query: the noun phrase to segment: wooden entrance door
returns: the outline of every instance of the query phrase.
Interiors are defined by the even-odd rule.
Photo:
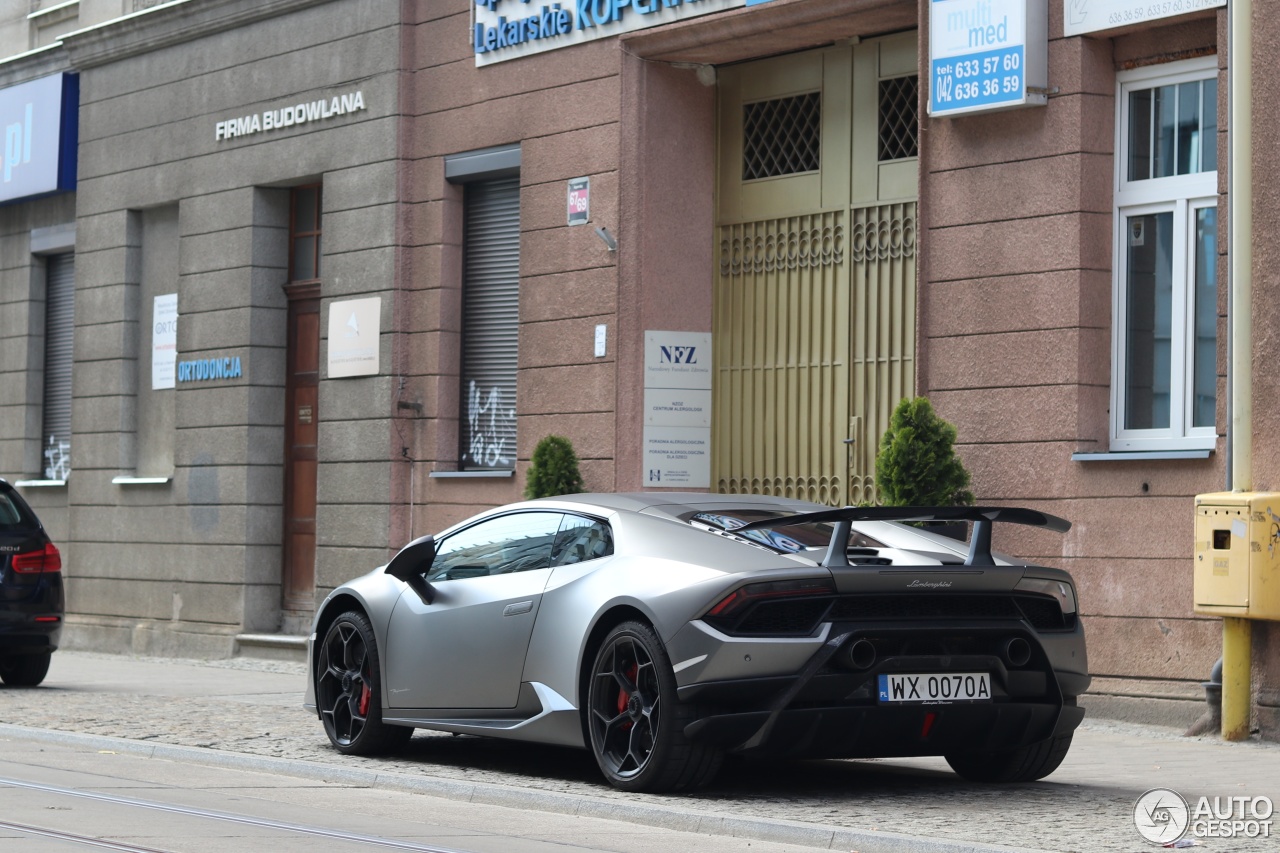
[[[320,311],[319,283],[285,286],[288,297],[288,321],[285,430],[283,607],[285,611],[309,611],[314,610],[316,533],[318,402]]]

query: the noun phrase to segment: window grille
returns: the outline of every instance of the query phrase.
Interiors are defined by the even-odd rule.
[[[919,94],[918,76],[913,75],[881,80],[879,86],[879,138],[878,161],[884,161],[917,157],[919,116],[918,110]]]
[[[743,109],[743,181],[819,170],[820,163],[821,117],[821,93],[812,93],[746,104]]]

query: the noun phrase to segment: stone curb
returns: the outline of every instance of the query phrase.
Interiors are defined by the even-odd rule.
[[[746,818],[728,814],[616,801],[481,782],[468,782],[331,765],[314,762],[134,740],[26,727],[0,723],[0,737],[66,746],[111,750],[124,754],[238,770],[280,774],[317,781],[328,781],[475,803],[627,822],[672,830],[864,853],[1044,853],[1023,848],[912,836],[898,833],[834,828],[804,822],[762,818]]]

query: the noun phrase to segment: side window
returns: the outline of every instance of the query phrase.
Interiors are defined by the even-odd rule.
[[[613,542],[609,526],[604,522],[574,515],[565,515],[552,549],[552,566],[565,565],[593,560],[613,554]]]
[[[432,582],[470,578],[547,568],[551,565],[552,546],[563,517],[561,513],[543,512],[527,512],[505,515],[484,521],[453,534],[441,542],[427,577]]]

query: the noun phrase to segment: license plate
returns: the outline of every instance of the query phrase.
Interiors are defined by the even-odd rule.
[[[943,704],[961,702],[992,702],[990,679],[989,673],[951,673],[947,674],[880,674],[879,679],[879,702],[884,703],[908,703]]]

